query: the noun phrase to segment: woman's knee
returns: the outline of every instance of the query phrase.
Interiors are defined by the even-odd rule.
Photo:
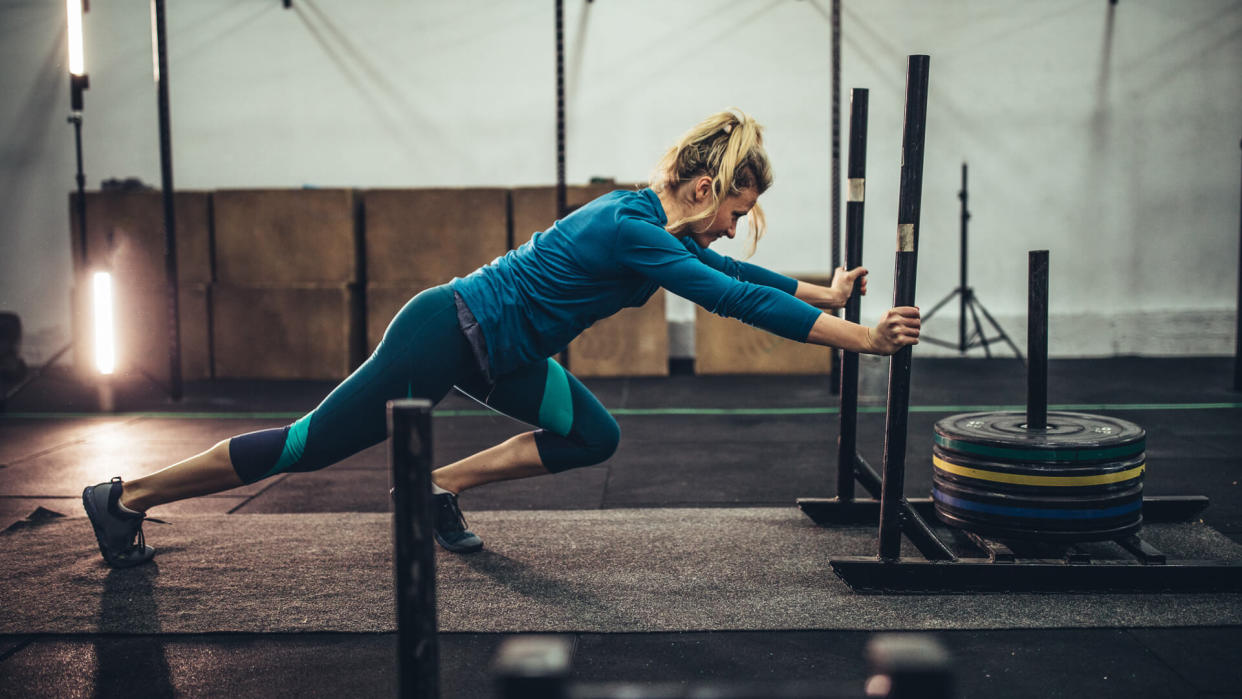
[[[290,426],[256,431],[236,436],[227,441],[228,458],[239,478],[245,484],[253,483],[275,474],[280,470],[278,466],[285,451]]]
[[[537,442],[544,465],[550,472],[559,472],[599,464],[612,457],[618,448],[620,437],[620,427],[609,414],[605,419],[593,421],[588,427],[576,424],[568,436],[562,437],[547,430],[540,430],[537,434]]]
[[[598,426],[597,431],[589,443],[591,456],[595,460],[591,463],[600,463],[612,457],[619,446],[621,434],[619,424],[609,415],[609,419]]]

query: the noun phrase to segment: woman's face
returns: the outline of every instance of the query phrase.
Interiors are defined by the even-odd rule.
[[[758,196],[757,190],[753,188],[746,188],[736,195],[728,195],[722,201],[714,218],[709,221],[699,222],[693,226],[691,237],[700,247],[706,248],[713,242],[721,237],[727,237],[731,239],[735,236],[738,220],[749,213],[756,203]]]

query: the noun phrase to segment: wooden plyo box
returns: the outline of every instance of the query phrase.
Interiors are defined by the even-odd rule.
[[[114,327],[118,375],[142,375],[162,381],[169,381],[170,316],[166,280],[163,193],[157,190],[136,191],[95,191],[86,193],[87,255],[85,270],[80,257],[80,223],[76,192],[69,195],[70,237],[77,282],[71,296],[75,346],[73,356],[76,371],[83,377],[95,375],[93,286],[90,271],[103,270],[112,272]],[[174,204],[182,378],[189,380],[210,378],[209,332],[210,302],[209,286],[213,278],[210,243],[210,194],[203,192],[175,192]]]
[[[95,191],[86,193],[87,265],[89,269],[109,269],[119,282],[135,288],[148,288],[166,284],[163,193],[158,190],[142,191]],[[209,194],[204,192],[177,192],[174,196],[175,235],[178,284],[208,284],[213,280],[209,228]],[[80,224],[76,193],[70,193],[69,200],[71,248],[76,271],[82,273],[80,253]]]
[[[695,373],[704,375],[717,374],[822,374],[831,372],[833,351],[827,347],[788,340],[733,319],[715,315],[700,307],[696,307],[695,324]],[[823,277],[804,275],[796,278],[813,283],[825,285],[831,281]]]
[[[213,194],[216,278],[221,283],[237,286],[277,288],[307,285],[336,286],[358,282],[358,235],[353,190],[343,189],[301,190],[220,190]]]
[[[508,189],[384,189],[368,190],[362,194],[365,225],[366,272],[368,283],[383,286],[415,285],[421,289],[447,282],[454,277],[464,276],[508,252]]]
[[[119,375],[142,375],[161,381],[170,381],[169,347],[171,343],[169,301],[166,287],[160,286],[139,286],[121,283],[121,277],[114,279],[113,302],[115,342],[117,364],[115,373]],[[181,284],[178,293],[182,379],[187,380],[208,379],[211,371],[209,348],[210,286],[205,284]],[[93,289],[89,281],[75,288],[73,296],[73,320],[75,336],[74,357],[75,370],[84,378],[95,375]]]
[[[788,340],[733,319],[715,315],[700,307],[696,307],[695,326],[695,373],[704,375],[719,374],[825,374],[831,372],[833,351],[827,347]],[[819,285],[830,285],[831,277],[813,275],[791,275],[800,280]]]
[[[216,378],[317,379],[342,379],[362,361],[362,324],[357,291],[353,285],[264,288],[218,284],[213,287],[214,370]]]
[[[720,317],[698,307],[695,318],[695,373],[702,375],[729,374],[816,374],[829,373],[831,369],[832,351],[826,347],[788,340],[733,319]]]
[[[513,247],[516,248],[530,240],[534,233],[548,229],[557,219],[555,186],[515,187],[511,192],[512,199]],[[571,209],[581,206],[604,194],[620,189],[635,190],[637,185],[610,183],[598,183],[596,184],[567,186],[566,191],[567,206]]]
[[[599,321],[585,331],[571,343],[567,351],[568,369],[579,377],[646,376],[667,376],[669,372],[669,340],[665,306],[666,291],[660,288],[642,307],[625,309],[610,317]]]

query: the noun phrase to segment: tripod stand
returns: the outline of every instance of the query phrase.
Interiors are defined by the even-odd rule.
[[[960,249],[960,285],[930,309],[921,319],[925,322],[955,297],[960,298],[959,332],[958,341],[954,343],[922,335],[921,340],[940,346],[956,349],[962,354],[975,347],[982,346],[987,357],[992,358],[990,344],[1003,340],[1012,349],[1019,360],[1025,361],[1020,350],[978,299],[967,281],[967,223],[970,217],[967,205],[967,163],[962,163],[962,183],[959,198],[961,202]],[[989,339],[979,318],[980,312],[998,335]],[[973,330],[968,337],[967,331],[967,317],[968,311],[973,325]]]

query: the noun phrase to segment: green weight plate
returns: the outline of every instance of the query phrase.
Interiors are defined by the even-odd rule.
[[[1026,414],[1018,412],[986,412],[959,414],[938,421],[934,428],[935,443],[945,450],[968,455],[1021,463],[1056,462],[1089,462],[1112,461],[1131,457],[1145,450],[1145,430],[1134,423],[1111,417],[1073,412],[1052,411],[1047,414],[1047,430],[1031,430],[1026,428]]]

